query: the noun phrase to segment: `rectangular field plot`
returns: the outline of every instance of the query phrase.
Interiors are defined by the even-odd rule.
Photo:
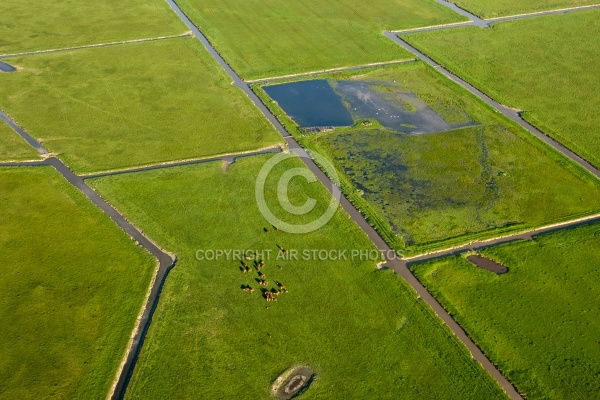
[[[240,75],[248,79],[282,75],[337,67],[412,58],[410,54],[383,36],[382,30],[394,30],[461,21],[464,18],[432,0],[375,0],[367,3],[355,0],[326,1],[316,0],[182,0],[177,2],[191,19],[201,28],[218,50]]]
[[[17,58],[11,59],[11,63],[20,67],[18,71],[0,75],[0,105],[31,135],[42,140],[49,150],[58,154],[67,164],[78,172],[90,172],[251,150],[277,144],[282,140],[274,129],[240,90],[232,86],[227,76],[194,38],[184,38],[145,43],[131,44]]]
[[[92,1],[34,0],[2,0],[0,4],[0,55],[77,46],[126,40],[180,34],[186,31],[185,27],[163,0],[114,0]]]
[[[351,255],[353,251],[374,250],[367,237],[339,209],[327,224],[312,233],[293,234],[270,225],[262,214],[255,197],[255,181],[264,176],[265,202],[273,214],[287,223],[306,224],[320,216],[331,200],[320,182],[310,183],[303,177],[289,179],[287,205],[299,206],[312,199],[316,201],[314,210],[302,215],[287,214],[277,200],[276,185],[290,173],[309,172],[295,156],[282,160],[266,175],[259,173],[266,163],[279,160],[268,156],[242,158],[230,166],[214,163],[91,180],[92,185],[152,237],[177,254],[178,262],[168,277],[127,394],[131,399],[194,398],[269,398],[271,385],[282,372],[295,365],[305,365],[316,372],[317,378],[304,396],[326,399],[369,398],[376,392],[378,398],[397,398],[399,392],[406,398],[485,399],[504,398],[502,393],[450,333],[405,283],[390,271],[375,269],[376,261]],[[215,256],[217,250],[237,250],[266,261],[261,270],[268,285],[262,286],[257,283],[260,278],[251,258]],[[261,290],[281,290],[276,301],[266,302]],[[242,262],[247,263],[249,272],[245,273]]]
[[[0,261],[2,268],[0,287],[0,399],[59,398],[105,398],[111,386],[143,302],[156,262],[112,222],[50,167],[0,168]]]
[[[412,266],[413,271],[490,358],[517,388],[529,398],[568,399],[596,398],[600,390],[597,374],[600,369],[600,349],[598,342],[600,327],[597,316],[600,305],[599,273],[600,257],[600,223],[536,237],[534,241],[519,242],[486,249],[482,254],[508,267],[508,273],[500,275],[478,268],[461,256],[456,256]]]
[[[402,37],[462,78],[466,80],[501,103],[517,109],[524,110],[523,117],[594,165],[600,168],[600,138],[597,125],[600,106],[600,81],[597,74],[600,69],[600,47],[597,39],[600,35],[600,10],[593,10],[494,24],[491,29],[465,28],[415,34]]]
[[[497,0],[493,1],[485,0],[455,0],[454,2],[460,7],[469,11],[483,18],[492,18],[501,16],[514,15],[567,8],[572,7],[578,7],[587,5],[598,4],[597,0],[524,0]]]
[[[0,119],[0,162],[11,161],[34,160],[39,158],[38,153],[28,145],[26,141],[19,136],[19,135]]]
[[[300,128],[256,85],[256,91],[304,145],[330,159],[340,174],[345,193],[396,249],[408,253],[420,252],[565,220],[600,211],[600,185],[592,178],[524,132],[505,124],[504,120],[432,70],[420,63],[405,65],[326,75],[320,79],[340,93],[337,99],[351,116],[354,125],[350,128],[305,130]],[[352,83],[370,89],[350,99],[344,91],[339,92],[341,82],[347,87]]]

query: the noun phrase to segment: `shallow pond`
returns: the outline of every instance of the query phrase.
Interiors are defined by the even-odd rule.
[[[5,72],[12,72],[16,70],[16,68],[4,62],[0,61],[0,71]]]
[[[508,268],[505,266],[492,260],[482,256],[478,255],[472,255],[467,257],[467,260],[479,267],[495,273],[496,274],[500,275],[508,272]]]
[[[473,124],[466,118],[463,124],[449,124],[435,111],[413,93],[406,92],[390,84],[380,82],[309,80],[263,87],[267,94],[300,126],[304,128],[333,126],[338,127],[353,125],[354,121],[365,119],[374,119],[387,128],[404,133],[415,134],[443,131]]]
[[[324,80],[310,80],[276,85],[264,86],[263,88],[268,95],[279,104],[279,105],[300,127],[324,127],[331,126],[336,127],[351,126],[353,122],[350,112],[346,109],[341,99],[334,91],[328,81]]]
[[[429,107],[414,94],[398,92],[393,94],[394,99],[384,99],[383,95],[376,92],[372,86],[365,82],[345,81],[338,81],[336,89],[349,105],[351,113],[359,119],[372,118],[387,128],[401,132],[415,134],[450,130],[453,126],[444,121],[441,116]]]

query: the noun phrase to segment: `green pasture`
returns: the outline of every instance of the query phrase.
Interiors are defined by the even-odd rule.
[[[108,218],[50,167],[10,167],[0,169],[0,260],[3,267],[0,291],[0,398],[11,399],[44,398],[106,398],[123,356],[137,317],[141,309],[156,262]]]
[[[259,211],[255,197],[255,183],[259,171],[271,155],[240,159],[230,166],[214,163],[91,180],[91,184],[155,240],[178,257],[178,262],[168,277],[129,388],[126,398],[269,398],[270,385],[285,369],[297,364],[306,364],[316,371],[317,378],[303,398],[397,398],[399,394],[405,398],[458,399],[504,398],[502,392],[405,282],[391,271],[377,270],[375,260],[351,256],[351,250],[374,250],[367,238],[341,210],[322,228],[311,233],[290,234],[269,225]],[[288,222],[305,223],[320,215],[329,202],[329,196],[321,184],[296,177],[290,181],[288,203],[299,207],[311,198],[318,200],[314,210],[303,216],[285,214],[276,199],[275,185],[284,172],[304,167],[295,157],[279,163],[269,174],[265,184],[267,203],[275,215]],[[262,270],[269,284],[266,289],[277,288],[276,280],[288,287],[288,293],[280,293],[278,302],[267,302],[261,297],[255,269],[247,274],[240,271],[241,261],[224,257],[207,259],[207,250],[259,250],[267,264]],[[347,250],[347,256],[311,257],[312,250]],[[247,284],[256,289],[253,294],[240,289]]]
[[[598,344],[600,325],[597,317],[600,306],[599,272],[600,258],[600,224],[596,224],[536,237],[534,241],[519,242],[486,249],[482,254],[509,267],[508,274],[497,275],[474,266],[461,255],[412,266],[413,271],[513,384],[530,399],[594,399],[600,391],[600,383],[597,378],[600,367],[600,348]]]
[[[383,36],[382,31],[409,28],[461,21],[463,17],[432,0],[375,0],[368,3],[354,0],[327,1],[313,0],[179,0],[178,4],[209,38],[214,46],[243,78],[252,79],[338,67],[412,58],[410,54]]]
[[[0,4],[0,55],[111,42],[180,34],[185,32],[186,28],[163,0],[114,0],[92,1],[29,0],[3,0]]]
[[[596,166],[600,167],[600,137],[598,133],[598,110],[600,106],[600,83],[597,72],[600,68],[600,48],[597,44],[600,33],[600,10],[594,10],[493,24],[491,29],[469,27],[407,35],[402,37],[452,71],[501,103],[514,108],[524,110],[524,118]]]
[[[281,139],[275,130],[263,117],[242,91],[232,86],[230,80],[195,38],[183,38],[144,43],[140,43],[24,57],[11,59],[12,63],[21,69],[17,72],[0,75],[0,104],[28,133],[41,140],[46,148],[55,153],[77,172],[84,173],[252,150],[280,143]]]

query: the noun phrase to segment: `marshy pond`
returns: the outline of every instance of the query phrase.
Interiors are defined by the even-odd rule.
[[[417,134],[443,131],[463,126],[474,125],[470,120],[460,124],[449,124],[439,114],[413,93],[403,91],[395,85],[384,82],[371,82],[340,80],[326,80],[320,79],[263,86],[264,91],[302,128],[328,127],[344,127],[353,125],[356,120],[374,119],[388,129],[410,134]]]

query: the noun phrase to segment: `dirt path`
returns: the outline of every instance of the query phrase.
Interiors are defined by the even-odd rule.
[[[111,171],[104,172],[86,175],[81,175],[81,178],[86,179],[90,179],[111,176],[156,170],[157,170],[183,166],[200,164],[217,161],[225,161],[232,165],[237,159],[246,157],[267,154],[273,154],[283,152],[280,146],[274,146],[254,151],[250,151],[233,154],[228,154],[205,158],[179,161],[165,163],[154,165]]]
[[[460,8],[452,3],[449,3],[443,0],[436,0],[440,3],[456,11],[455,9],[461,10],[461,15],[465,16],[470,19],[468,21],[414,28],[400,30],[386,31],[398,34],[405,34],[447,29],[469,26],[477,26],[483,28],[489,28],[491,24],[495,23],[528,18],[560,14],[564,14],[572,12],[581,11],[600,8],[600,4],[591,5],[560,9],[528,13],[487,19],[483,19]]]
[[[531,240],[538,235],[551,233],[562,230],[597,222],[600,222],[600,214],[589,216],[550,225],[522,232],[480,241],[474,241],[467,244],[415,256],[403,258],[403,261],[409,264],[440,258],[452,255],[457,255],[469,251],[476,251],[510,242],[522,240]]]
[[[399,64],[415,62],[415,59],[410,59],[406,60],[399,60],[373,63],[355,66],[340,67],[336,68],[325,69],[303,73],[292,74],[279,76],[260,79],[252,80],[246,80],[245,82],[248,84],[261,84],[275,81],[301,77],[310,77],[333,72],[352,71],[360,70],[382,66]]]

